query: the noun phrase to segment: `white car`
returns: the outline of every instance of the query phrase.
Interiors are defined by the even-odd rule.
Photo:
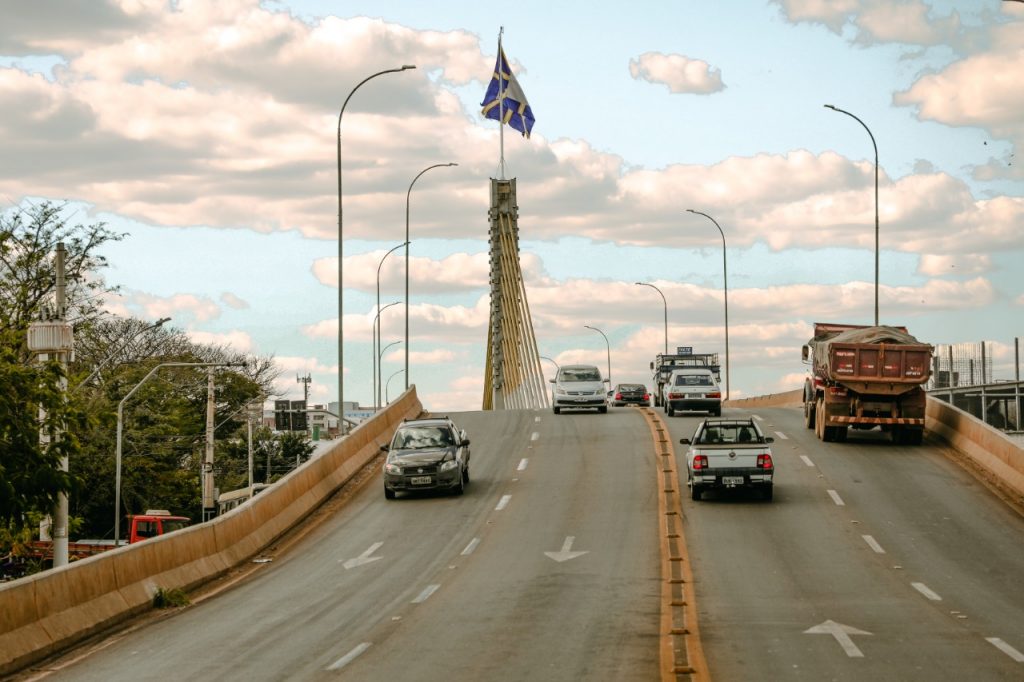
[[[669,379],[663,388],[662,402],[666,414],[671,417],[678,411],[704,411],[713,416],[721,416],[721,389],[712,370],[703,368],[681,368],[672,371]]]
[[[608,396],[605,384],[609,383],[609,379],[602,379],[600,371],[595,365],[566,365],[559,368],[556,378],[549,381],[554,384],[552,392],[552,405],[554,414],[560,414],[562,409],[590,408],[596,408],[599,413],[606,413],[608,408]]]

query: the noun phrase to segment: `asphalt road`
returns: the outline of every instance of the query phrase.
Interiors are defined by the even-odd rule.
[[[704,501],[684,499],[685,531],[694,574],[701,637],[713,680],[1023,680],[1024,673],[1024,519],[933,445],[895,447],[879,432],[862,432],[845,443],[820,443],[804,425],[799,408],[766,408],[753,411],[766,433],[776,438],[773,449],[776,466],[775,501],[762,503],[755,495],[706,493]],[[674,438],[679,468],[685,478],[685,448],[677,440],[694,432],[699,414],[665,419]],[[750,414],[739,410],[725,410],[723,416]]]
[[[655,458],[648,429],[637,410],[623,407],[601,416],[595,413],[507,412],[452,415],[472,441],[471,483],[464,496],[404,496],[387,502],[378,476],[341,511],[306,536],[301,543],[234,588],[151,625],[109,640],[109,645],[57,670],[50,678],[73,680],[148,680],[193,679],[244,680],[325,679],[380,680],[652,680],[658,677],[659,559]]]

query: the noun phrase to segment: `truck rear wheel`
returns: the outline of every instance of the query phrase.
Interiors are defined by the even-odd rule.
[[[804,402],[804,415],[805,425],[807,429],[815,429],[815,403],[809,400]]]

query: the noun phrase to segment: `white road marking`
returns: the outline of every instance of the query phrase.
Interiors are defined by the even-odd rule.
[[[832,499],[836,506],[845,506],[845,503],[839,495],[837,491],[830,489],[826,491]]]
[[[925,585],[925,584],[918,582],[914,582],[910,585],[931,601],[941,601],[942,597]]]
[[[862,537],[869,546],[875,553],[880,554],[885,554],[886,552],[874,538],[870,535],[862,535]]]
[[[348,653],[327,667],[326,670],[338,670],[342,668],[364,652],[371,646],[371,643],[365,642],[355,647]]]
[[[853,642],[850,635],[871,635],[872,633],[860,630],[856,628],[838,623],[831,620],[827,620],[823,623],[804,631],[805,634],[827,634],[833,636],[843,649],[848,657],[863,657],[863,653],[860,650]]]
[[[376,561],[383,558],[379,556],[375,557],[370,556],[382,546],[383,542],[377,542],[372,545],[365,551],[357,557],[344,561],[343,565],[346,570]]]
[[[421,603],[427,600],[440,586],[440,584],[433,584],[428,586],[410,603],[416,604]]]
[[[784,440],[788,440],[789,438],[783,432],[779,431],[775,431],[775,433],[780,439]]]
[[[539,432],[533,432],[531,435],[531,441],[536,441],[538,440],[540,436]]]
[[[535,423],[539,423],[541,422],[541,418],[540,416],[536,416],[535,419]]]
[[[806,466],[811,467],[815,466],[814,465],[814,464],[810,458],[805,455],[801,455],[800,457],[803,462],[804,462]]]
[[[756,419],[760,421],[764,421],[762,417],[756,414],[751,415]]]
[[[503,495],[500,499],[496,507],[495,506],[495,511],[501,511],[507,507],[511,499],[511,495]]]
[[[480,542],[480,538],[473,538],[463,551],[462,550],[461,555],[466,556],[470,555],[476,548]]]
[[[1001,638],[991,637],[985,639],[1016,662],[1019,663],[1024,663],[1024,655],[1013,647],[1002,640]]]
[[[518,471],[523,471],[527,468],[528,464],[528,459],[526,458],[522,458],[517,468]]]
[[[573,559],[588,553],[587,551],[570,551],[575,538],[574,536],[567,536],[564,541],[561,550],[558,552],[545,552],[544,554],[555,561],[560,563],[568,560]]]

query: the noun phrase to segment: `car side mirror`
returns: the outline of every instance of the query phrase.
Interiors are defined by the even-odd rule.
[[[689,438],[681,438],[679,442],[681,443],[679,444],[689,445],[691,442]]]
[[[809,346],[803,344],[801,354],[802,352],[802,361],[806,363],[809,358]]]
[[[610,386],[610,379],[607,378],[602,380],[603,383],[608,383]]]
[[[772,443],[776,440],[772,437],[765,437],[764,440],[765,443]]]
[[[390,448],[389,444],[382,444],[379,449],[383,452],[389,452]]]
[[[557,381],[553,378],[548,380],[550,384],[551,383],[553,384]]]
[[[461,444],[463,447],[467,447],[470,445],[470,441],[467,437],[467,439],[464,439]]]

